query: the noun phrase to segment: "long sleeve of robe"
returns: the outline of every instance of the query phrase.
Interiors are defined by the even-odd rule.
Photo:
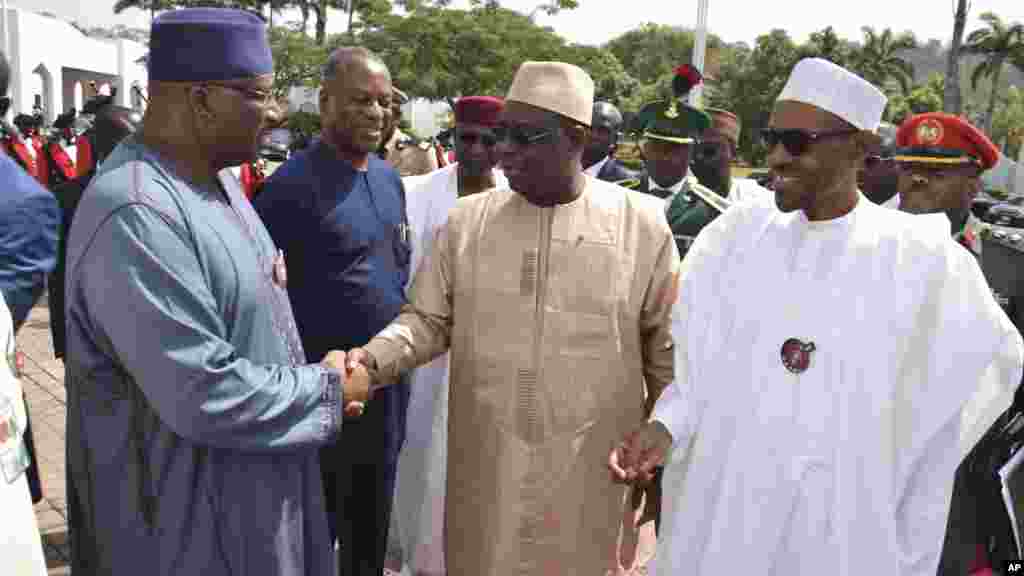
[[[671,381],[672,351],[668,325],[679,258],[660,201],[590,178],[586,190],[574,203],[552,207],[537,207],[507,188],[459,199],[414,278],[408,307],[367,345],[385,381],[450,350],[450,370],[445,560],[449,574],[618,574],[646,561],[652,526],[645,541],[631,522],[622,523],[633,512],[625,488],[612,484],[604,467],[609,446],[645,418],[645,402]]]
[[[284,290],[272,282],[275,247],[233,178],[222,175],[223,190],[194,188],[173,176],[149,150],[128,139],[105,162],[78,206],[69,239],[67,274],[67,314],[68,458],[77,506],[70,514],[75,537],[74,572],[93,574],[315,575],[333,574],[316,448],[337,438],[341,427],[340,374],[306,362]]]
[[[0,289],[8,303],[16,331],[22,324],[44,289],[46,276],[55,267],[60,219],[60,210],[55,197],[5,155],[0,155],[0,173],[5,183],[0,210]]]
[[[946,219],[904,214],[878,207],[862,198],[853,213],[829,222],[809,222],[801,213],[783,214],[764,202],[734,207],[699,236],[685,263],[672,327],[676,345],[675,378],[655,407],[653,418],[667,425],[675,444],[664,477],[663,520],[656,575],[729,573],[934,575],[941,549],[955,471],[964,452],[966,427],[978,427],[988,401],[1007,402],[1020,378],[1024,347],[1019,335],[994,300],[972,256],[949,238]],[[782,364],[781,347],[789,337],[816,344],[807,370],[792,374]]]

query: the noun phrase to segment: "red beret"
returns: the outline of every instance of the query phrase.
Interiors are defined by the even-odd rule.
[[[455,123],[468,123],[489,126],[496,126],[504,106],[504,99],[488,96],[468,96],[459,99],[455,105],[454,111]]]
[[[937,112],[910,116],[897,130],[895,160],[905,162],[952,164],[974,162],[984,170],[991,169],[999,160],[999,150],[984,133],[959,116]]]

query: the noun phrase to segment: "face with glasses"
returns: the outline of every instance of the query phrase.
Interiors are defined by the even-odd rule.
[[[695,146],[692,152],[692,169],[699,182],[724,196],[729,193],[731,163],[735,155],[735,146],[729,138],[719,131],[713,128],[709,128],[703,132],[700,143]]]
[[[260,138],[265,130],[280,123],[280,112],[273,97],[271,76],[265,76],[254,79],[206,83],[192,87],[193,107],[198,113],[197,129],[203,142],[214,142],[218,165],[231,166],[257,160]]]
[[[463,174],[470,177],[480,177],[494,168],[498,161],[497,142],[495,131],[492,127],[470,123],[459,123],[455,129],[455,148],[457,160]]]
[[[516,101],[507,102],[499,125],[495,130],[501,167],[513,190],[523,195],[527,200],[536,205],[546,206],[553,205],[558,197],[571,190],[580,171],[580,160],[588,131],[582,126],[569,126],[569,121],[561,119],[557,114]]]
[[[808,104],[790,101],[778,101],[773,109],[768,128],[762,131],[762,139],[768,150],[767,163],[774,177],[773,186],[777,207],[784,212],[802,210],[809,215],[829,212],[833,208],[838,208],[844,199],[838,197],[855,187],[856,171],[867,151],[860,132],[828,112]]]
[[[966,214],[972,201],[980,190],[979,170],[974,164],[950,165],[907,162],[899,164],[899,176],[900,210],[916,214],[936,213],[941,212]]]

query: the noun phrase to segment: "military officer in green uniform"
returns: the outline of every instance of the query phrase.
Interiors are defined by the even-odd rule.
[[[684,255],[699,231],[728,207],[730,201],[701,184],[690,170],[691,153],[701,134],[711,126],[713,120],[706,112],[687,104],[685,100],[690,90],[702,81],[700,73],[692,66],[684,65],[677,68],[672,84],[674,99],[651,102],[644,106],[636,117],[634,128],[641,142],[641,153],[645,162],[645,171],[637,178],[618,182],[623,186],[657,196],[666,200],[666,213],[681,255]]]

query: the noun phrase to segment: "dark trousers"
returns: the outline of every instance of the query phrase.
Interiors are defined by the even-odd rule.
[[[344,420],[340,441],[320,450],[321,470],[327,507],[328,523],[332,542],[336,537],[341,542],[340,571],[341,576],[377,576],[383,573],[399,450],[404,440],[407,410],[410,390],[408,380],[404,377],[399,384],[380,390],[374,397],[360,418]]]
[[[26,450],[30,460],[30,464],[26,472],[27,483],[28,482],[33,504],[38,503],[43,499],[43,495],[41,481],[31,425],[31,419],[28,412],[28,407],[26,402],[26,429],[23,437],[24,439]]]

